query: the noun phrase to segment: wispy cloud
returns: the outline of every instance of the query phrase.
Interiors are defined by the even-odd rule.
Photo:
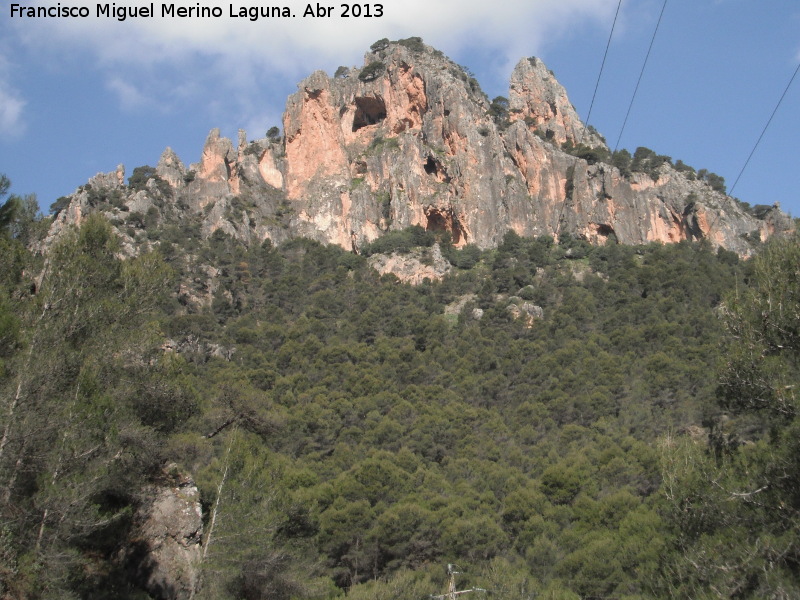
[[[0,48],[0,135],[16,138],[23,134],[25,130],[24,111],[26,103],[19,91],[14,88],[11,82],[10,63],[4,48]]]
[[[87,6],[92,16],[84,19],[44,19],[16,21],[12,25],[21,42],[39,52],[49,52],[55,61],[61,60],[64,46],[73,49],[65,60],[74,60],[78,53],[86,57],[89,65],[107,76],[107,87],[115,93],[123,110],[173,105],[181,91],[211,85],[228,90],[244,110],[243,121],[258,123],[265,115],[256,95],[277,78],[297,81],[319,67],[332,72],[338,65],[360,65],[364,51],[379,38],[395,39],[417,35],[452,56],[477,49],[492,54],[494,63],[509,71],[519,58],[540,53],[546,42],[571,33],[575,27],[588,23],[604,24],[611,21],[618,2],[611,0],[507,0],[501,7],[485,0],[409,0],[403,3],[385,1],[381,18],[302,18],[305,2],[286,3],[298,14],[292,18],[228,18],[228,6],[258,7],[266,4],[255,0],[199,2],[200,6],[220,6],[223,18],[161,18],[161,3],[155,2],[155,18],[129,18],[124,21],[94,17],[97,4],[83,0],[69,4]],[[22,107],[8,103],[9,115]],[[179,4],[194,7],[192,1]],[[340,3],[331,3],[340,12]]]
[[[0,134],[16,138],[24,132],[25,128],[25,123],[23,117],[23,110],[26,102],[11,89],[0,83]]]
[[[109,18],[59,19],[23,24],[29,43],[51,44],[60,49],[65,38],[94,52],[98,61],[107,64],[151,64],[155,62],[169,63],[186,60],[211,62],[224,58],[231,78],[258,66],[289,72],[319,66],[320,62],[356,57],[378,37],[403,37],[418,35],[450,52],[476,45],[490,45],[515,56],[524,48],[527,54],[537,50],[548,36],[560,35],[582,20],[608,20],[617,4],[612,0],[507,0],[500,11],[497,4],[483,0],[408,0],[402,4],[385,2],[381,18],[302,18],[304,2],[290,3],[297,15],[293,18],[261,18],[257,21],[228,17],[228,2],[201,2],[200,6],[220,6],[223,18],[160,18],[162,3],[155,3],[156,17],[147,19],[128,18],[124,23]],[[234,8],[264,6],[262,2],[245,0],[231,3]],[[88,7],[93,16],[97,3],[77,2]],[[338,3],[333,11],[341,11]]]
[[[106,84],[108,89],[115,93],[119,101],[121,108],[126,111],[133,111],[159,105],[156,101],[150,98],[131,83],[118,77],[112,77]]]

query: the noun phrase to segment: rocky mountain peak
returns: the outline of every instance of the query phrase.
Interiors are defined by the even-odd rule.
[[[545,138],[555,144],[562,145],[568,141],[574,145],[581,143],[594,147],[599,146],[605,147],[605,143],[596,135],[586,130],[574,107],[569,100],[565,89],[541,60],[535,57],[521,59],[514,68],[510,79],[509,98],[510,119],[524,121],[544,134]]]
[[[183,186],[185,182],[186,170],[182,162],[175,152],[168,146],[162,154],[156,167],[156,173],[173,188],[177,189]]]
[[[172,149],[166,149],[152,175],[167,185],[124,186],[124,171],[98,176],[72,196],[72,202],[54,228],[79,218],[82,210],[105,210],[114,221],[150,213],[150,223],[199,218],[204,237],[221,230],[246,244],[302,236],[354,250],[390,231],[417,225],[429,231],[447,233],[456,246],[495,247],[509,229],[522,236],[574,236],[596,243],[614,242],[629,244],[706,239],[746,256],[752,252],[751,241],[792,229],[792,220],[778,210],[751,211],[695,175],[694,170],[676,169],[668,161],[641,161],[626,168],[612,165],[611,154],[600,136],[581,122],[565,91],[539,58],[522,58],[511,75],[507,107],[490,102],[470,73],[417,38],[395,41],[381,40],[371,46],[361,67],[340,67],[333,76],[318,70],[301,82],[287,101],[283,122],[284,134],[251,141],[240,130],[236,146],[216,129],[210,131],[199,161],[187,170]],[[126,230],[130,248],[137,247],[138,228]]]

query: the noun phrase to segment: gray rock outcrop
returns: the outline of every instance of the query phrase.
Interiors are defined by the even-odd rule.
[[[136,515],[137,526],[131,541],[131,548],[128,563],[132,562],[138,579],[151,596],[160,600],[188,600],[194,597],[200,583],[200,567],[202,559],[202,545],[203,522],[198,489],[190,478],[176,474],[176,479],[170,486],[152,486],[143,491],[147,499]]]
[[[369,258],[369,264],[381,274],[392,273],[403,282],[417,285],[428,279],[432,281],[441,279],[453,269],[450,263],[443,257],[439,245],[435,244],[430,248],[424,248],[416,249],[407,254],[393,253],[389,255],[379,254],[374,255]]]

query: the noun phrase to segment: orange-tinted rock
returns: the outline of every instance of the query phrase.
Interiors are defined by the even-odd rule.
[[[607,152],[603,139],[581,122],[564,89],[538,58],[522,59],[515,68],[510,81],[508,119],[493,120],[488,99],[464,70],[435,50],[394,43],[364,56],[365,69],[349,69],[332,78],[319,70],[300,83],[298,91],[287,99],[283,142],[263,139],[248,143],[240,131],[237,149],[214,129],[207,138],[200,162],[185,172],[177,156],[168,149],[156,169],[174,190],[172,207],[160,208],[165,218],[180,219],[183,210],[202,214],[204,236],[220,229],[248,244],[304,236],[353,250],[391,230],[417,225],[431,231],[448,232],[456,245],[496,246],[509,229],[521,235],[577,236],[599,245],[613,240],[627,244],[705,239],[746,256],[753,251],[747,238],[764,238],[793,229],[792,220],[776,208],[755,216],[745,211],[739,203],[665,164],[655,174],[636,173],[626,176],[610,164],[586,162],[561,150],[564,143],[583,144]],[[112,187],[130,195],[125,204],[145,213],[149,200],[121,186],[119,173],[101,176],[96,185]],[[57,228],[90,210],[86,191],[79,191],[53,227]]]

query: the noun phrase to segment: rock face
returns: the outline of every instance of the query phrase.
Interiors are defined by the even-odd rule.
[[[510,297],[510,303],[506,306],[506,310],[511,314],[514,319],[523,318],[528,328],[532,327],[535,320],[544,318],[544,312],[542,308],[530,302],[525,301],[518,297]]]
[[[568,98],[566,91],[539,58],[531,57],[519,61],[511,75],[509,94],[509,103],[510,121],[520,120],[544,133],[545,139],[559,145],[568,141],[575,145],[583,143],[593,147],[605,145],[603,141],[595,134],[585,128]]]
[[[137,578],[152,597],[162,600],[187,600],[193,597],[198,588],[202,553],[201,541],[203,529],[201,508],[198,489],[190,478],[179,477],[168,486],[154,486],[144,491],[150,500],[142,506],[137,515],[138,525],[133,539],[131,554],[128,558],[136,572]]]
[[[724,194],[667,163],[648,172],[625,172],[594,157],[579,158],[563,150],[579,145],[610,155],[601,136],[581,122],[564,89],[538,58],[521,59],[512,73],[506,114],[498,118],[492,104],[463,69],[416,38],[376,46],[365,55],[364,68],[340,69],[333,78],[318,70],[303,81],[288,99],[283,121],[284,140],[264,139],[249,142],[240,130],[237,147],[214,130],[208,136],[200,161],[187,170],[173,151],[167,149],[155,169],[162,183],[136,193],[124,186],[119,172],[91,180],[92,194],[81,188],[54,224],[54,233],[66,223],[78,221],[102,188],[117,195],[117,205],[95,207],[124,222],[133,214],[150,216],[152,222],[179,222],[190,217],[201,222],[200,235],[208,236],[220,230],[248,244],[270,239],[277,244],[291,237],[304,236],[353,250],[389,231],[418,224],[427,230],[449,232],[456,246],[471,244],[484,248],[496,246],[509,229],[523,236],[577,236],[596,244],[611,240],[627,244],[705,239],[745,256],[753,252],[749,241],[792,230],[792,221],[776,207],[755,215]],[[130,247],[136,246],[138,231],[126,230]]]
[[[393,253],[389,255],[377,254],[369,257],[369,265],[382,274],[392,273],[402,281],[414,285],[422,283],[425,279],[436,280],[443,278],[453,268],[443,256],[439,245],[435,244],[430,248],[420,248],[408,254]]]

